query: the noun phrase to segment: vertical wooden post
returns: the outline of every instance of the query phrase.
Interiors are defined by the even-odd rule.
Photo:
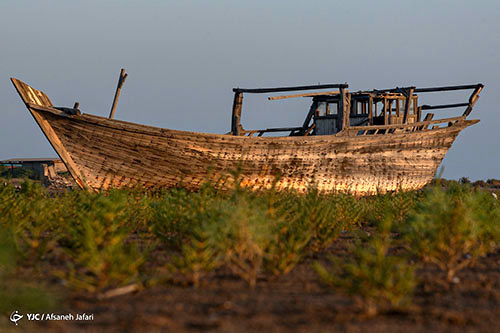
[[[383,109],[384,117],[384,125],[388,125],[389,124],[388,119],[388,107],[390,103],[388,99],[384,97],[384,111]]]
[[[339,101],[339,110],[337,120],[337,127],[338,131],[340,131],[344,129],[344,122],[346,106],[346,92],[345,88],[340,88]]]
[[[233,105],[232,116],[231,131],[233,135],[237,136],[242,135],[241,117],[242,109],[242,105],[243,93],[241,92],[236,91],[234,96]]]
[[[351,94],[346,91],[345,98],[344,116],[343,121],[344,121],[343,126],[343,128],[347,128],[350,127],[350,119],[351,101]]]
[[[413,87],[409,89],[407,99],[406,97],[406,102],[403,119],[403,124],[406,124],[407,122],[409,112],[410,108],[410,103],[414,102],[412,101],[413,93],[415,88]],[[416,110],[414,110],[414,113],[416,113]]]
[[[370,93],[368,104],[368,113],[369,125],[373,125],[373,98],[371,94]]]
[[[117,87],[116,90],[112,106],[109,117],[109,119],[113,119],[119,97],[120,95],[121,89],[128,75],[128,74],[125,73],[125,69],[122,68],[120,74]]]

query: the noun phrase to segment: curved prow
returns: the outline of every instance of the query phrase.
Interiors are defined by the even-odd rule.
[[[25,103],[28,108],[30,104],[32,104],[47,107],[54,107],[48,96],[43,92],[33,88],[27,84],[15,78],[11,78],[11,80],[16,89],[24,103]]]
[[[54,130],[46,113],[52,113],[60,115],[66,115],[65,113],[55,108],[46,94],[15,78],[11,78],[11,80],[24,103],[53,148],[64,163],[76,182],[80,187],[91,191],[93,190],[87,183],[79,167],[74,162],[72,157],[62,143],[58,135]]]

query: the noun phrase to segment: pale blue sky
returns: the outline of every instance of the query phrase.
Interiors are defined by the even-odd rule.
[[[462,132],[444,160],[444,177],[453,178],[467,176],[473,179],[500,178],[500,114],[497,101],[500,85],[500,3],[495,1],[183,1],[46,1],[0,0],[0,158],[56,156],[54,152],[22,104],[8,78],[14,76],[47,93],[56,105],[72,106],[75,100],[79,101],[83,112],[108,115],[120,67],[126,68],[129,74],[119,102],[116,118],[167,128],[223,133],[229,130],[233,86],[254,87],[348,82],[352,90],[412,85],[425,86],[477,83],[482,81],[486,86],[470,118],[481,119],[479,124]],[[247,129],[301,124],[309,105],[306,100],[268,102],[265,95],[245,97],[243,124]],[[455,94],[446,96],[434,95],[426,101],[439,103],[466,101]],[[443,115],[454,116],[454,110],[442,110]]]

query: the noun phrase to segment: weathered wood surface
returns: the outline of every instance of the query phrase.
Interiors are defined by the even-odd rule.
[[[235,92],[234,96],[232,112],[231,131],[232,134],[237,136],[242,135],[244,134],[244,130],[241,124],[242,103],[243,97],[243,93],[239,92]]]
[[[358,136],[353,137],[338,135],[274,137],[249,137],[200,133],[163,129],[83,114],[71,116],[52,108],[52,103],[44,103],[25,96],[26,85],[16,79],[15,84],[26,103],[41,104],[40,110],[28,106],[35,119],[66,165],[80,186],[95,190],[106,190],[110,188],[139,185],[150,188],[180,186],[195,190],[206,181],[211,181],[219,188],[232,187],[234,180],[229,172],[240,168],[242,185],[255,189],[262,189],[271,187],[277,175],[281,175],[275,186],[278,190],[293,189],[303,192],[314,183],[321,192],[341,191],[362,195],[401,189],[408,190],[421,188],[432,179],[441,161],[460,131],[474,122],[460,119],[448,127],[416,132]]]
[[[125,71],[125,69],[121,69],[121,70],[118,81],[117,86],[114,97],[110,113],[109,118],[113,120],[114,116],[119,97],[121,92],[121,89],[128,75]]]
[[[292,98],[303,97],[309,97],[325,95],[334,95],[339,94],[339,91],[323,91],[325,92],[307,93],[299,94],[285,95],[268,97],[268,100],[279,100]]]
[[[282,92],[291,91],[314,90],[325,89],[344,88],[348,88],[348,84],[317,84],[319,85],[297,86],[288,87],[266,88],[247,89],[241,88],[233,88],[233,92],[238,93],[267,93]]]
[[[467,108],[464,112],[463,115],[466,117],[470,114],[473,108],[479,97],[479,93],[480,93],[484,86],[481,84],[477,86],[470,97],[469,102],[469,104]]]
[[[66,166],[78,185],[83,188],[92,189],[86,181],[80,169],[75,163],[60,138],[58,133],[56,133],[51,125],[44,116],[44,114],[30,107],[30,105],[39,105],[62,115],[66,115],[63,112],[54,108],[52,103],[46,94],[27,85],[21,81],[13,78],[10,78],[20,96],[44,134],[54,149]]]
[[[470,105],[470,103],[453,103],[455,104],[450,104],[432,105],[421,105],[422,110],[444,109],[449,108],[456,108]]]

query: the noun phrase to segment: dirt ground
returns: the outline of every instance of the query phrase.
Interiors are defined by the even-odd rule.
[[[159,284],[135,293],[104,300],[86,295],[74,295],[65,301],[64,308],[67,312],[94,314],[94,321],[85,323],[58,321],[39,323],[23,322],[34,330],[59,332],[84,331],[92,332],[109,331],[174,332],[187,331],[254,332],[286,332],[290,331],[305,332],[345,331],[352,332],[386,332],[397,331],[414,332],[459,331],[500,332],[500,251],[480,259],[477,264],[458,273],[460,282],[450,285],[446,283],[444,274],[431,266],[426,266],[417,272],[419,283],[414,296],[413,304],[405,310],[385,311],[370,319],[361,311],[354,298],[325,288],[312,268],[313,261],[324,261],[329,253],[348,256],[347,245],[353,239],[344,235],[326,253],[306,259],[285,276],[259,279],[254,290],[250,289],[246,283],[225,271],[220,271],[203,281],[200,287],[165,284]]]

